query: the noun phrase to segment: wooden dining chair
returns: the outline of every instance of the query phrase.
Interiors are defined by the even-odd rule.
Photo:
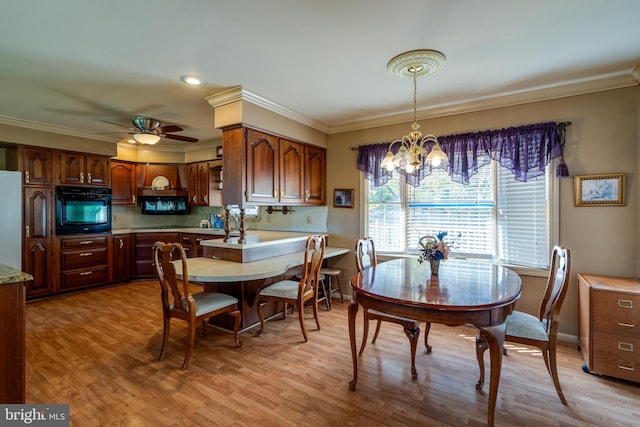
[[[373,320],[377,321],[376,329],[371,343],[375,343],[381,328],[381,322],[385,321],[401,325],[410,342],[411,350],[411,374],[413,379],[417,379],[417,371],[415,367],[415,357],[420,331],[420,321],[396,316],[374,310],[364,309],[363,313],[364,317],[363,337],[359,353],[361,356],[365,348],[369,330],[369,321]],[[369,237],[360,239],[356,242],[355,251],[356,267],[358,272],[377,264],[377,259],[374,241]],[[430,328],[430,323],[426,323],[425,328],[425,345],[427,353],[430,353],[432,349],[428,342],[428,335]]]
[[[233,335],[236,346],[241,345],[238,334],[240,323],[240,313],[237,306],[238,300],[230,295],[214,292],[207,292],[191,293],[187,269],[187,259],[184,249],[180,243],[170,243],[156,242],[153,247],[153,260],[159,282],[161,286],[161,296],[163,312],[163,340],[159,360],[163,360],[169,336],[171,318],[176,318],[188,322],[187,347],[182,370],[186,370],[189,364],[195,339],[195,329],[199,320],[202,324],[203,336],[206,336],[205,320],[223,313],[229,313],[235,319]],[[174,256],[182,262],[182,279],[178,281],[175,268],[172,262]]]
[[[320,285],[320,269],[323,261],[325,248],[325,238],[321,234],[307,238],[301,275],[299,281],[289,280],[282,280],[262,288],[258,293],[258,314],[260,322],[260,329],[256,335],[261,335],[264,329],[263,307],[270,301],[284,302],[283,319],[286,319],[289,304],[298,308],[299,321],[305,343],[308,339],[304,323],[304,305],[306,301],[311,301],[313,312],[318,331],[320,327],[318,316],[318,289]]]
[[[559,382],[556,360],[557,336],[561,307],[567,292],[570,273],[570,267],[571,261],[570,250],[556,245],[552,252],[550,269],[546,286],[537,316],[518,311],[514,311],[506,320],[506,326],[505,341],[537,347],[541,350],[547,370],[551,377],[558,395],[563,404],[567,404]],[[483,358],[484,352],[487,348],[487,343],[478,335],[476,345],[476,350],[480,371],[480,378],[475,388],[481,389],[484,383],[484,365]]]

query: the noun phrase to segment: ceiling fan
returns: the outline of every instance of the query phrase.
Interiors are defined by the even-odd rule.
[[[197,142],[198,139],[186,136],[171,134],[174,132],[179,132],[185,129],[176,125],[161,125],[161,122],[155,119],[142,116],[137,116],[132,119],[133,127],[129,133],[136,142],[147,145],[152,145],[157,143],[161,137],[164,138],[188,142]],[[116,123],[104,121],[104,122],[124,127],[129,127],[127,126]]]

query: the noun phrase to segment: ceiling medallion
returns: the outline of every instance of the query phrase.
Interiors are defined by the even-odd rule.
[[[427,76],[436,73],[443,67],[446,60],[445,56],[441,52],[433,50],[414,50],[397,55],[388,62],[387,67],[388,72],[397,77],[406,78],[410,78]]]

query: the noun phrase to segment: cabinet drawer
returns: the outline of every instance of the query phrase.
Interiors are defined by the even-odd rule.
[[[61,250],[81,249],[91,247],[102,246],[106,247],[107,245],[108,236],[91,236],[93,237],[79,238],[75,238],[71,239],[67,238],[61,239]]]
[[[593,331],[623,336],[640,339],[640,296],[625,293],[594,291],[592,294],[592,321]]]
[[[593,333],[593,366],[592,370],[598,373],[637,382],[640,381],[640,339],[635,339],[608,334],[600,333]]]
[[[66,271],[61,272],[61,289],[70,289],[98,285],[107,283],[108,279],[108,270],[106,265],[99,267],[80,270]]]
[[[66,270],[99,265],[106,265],[108,256],[106,247],[101,248],[88,248],[83,251],[75,251],[71,252],[67,251],[61,253],[61,269]]]

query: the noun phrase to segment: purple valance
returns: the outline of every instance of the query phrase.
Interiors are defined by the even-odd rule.
[[[470,177],[477,173],[479,168],[495,160],[502,166],[512,171],[515,179],[524,181],[544,174],[546,166],[551,159],[560,157],[560,163],[556,171],[556,176],[569,176],[568,170],[563,157],[565,138],[565,130],[569,123],[549,122],[502,129],[452,135],[437,137],[441,148],[450,158],[445,167],[453,181],[468,185]],[[362,146],[358,148],[357,168],[364,173],[366,178],[373,181],[375,186],[383,185],[392,178],[392,173],[380,166],[390,146],[390,142]],[[405,177],[405,182],[414,186],[419,186],[421,179],[431,174],[431,166],[426,164],[418,170],[410,174],[400,171]],[[425,147],[429,152],[433,146],[433,142],[426,142]],[[396,152],[401,144],[395,144],[392,148],[392,152]]]

